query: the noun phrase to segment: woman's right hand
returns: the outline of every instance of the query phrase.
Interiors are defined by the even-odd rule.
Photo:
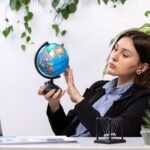
[[[38,94],[41,95],[45,96],[44,97],[48,102],[52,112],[54,113],[58,110],[60,105],[58,104],[60,104],[60,100],[63,95],[64,95],[66,91],[64,91],[61,89],[54,89],[46,93],[44,92],[45,88],[45,85],[43,85],[43,87],[42,85],[38,91]]]
[[[67,92],[72,102],[76,103],[76,104],[80,102],[85,98],[83,97],[82,97],[75,85],[74,83],[74,79],[72,70],[69,66],[68,69],[64,72],[64,76],[66,80],[67,86],[68,84]]]

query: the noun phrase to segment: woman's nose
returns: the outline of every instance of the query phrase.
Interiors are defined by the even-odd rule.
[[[118,53],[116,51],[112,56],[112,60],[114,61],[118,61]]]

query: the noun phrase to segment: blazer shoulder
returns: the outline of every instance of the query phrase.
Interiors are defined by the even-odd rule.
[[[145,88],[139,88],[137,87],[135,91],[138,95],[144,95],[150,97],[150,88],[149,87]]]
[[[95,90],[101,87],[109,81],[104,80],[100,80],[95,82],[90,86],[89,90],[90,89],[91,90]]]

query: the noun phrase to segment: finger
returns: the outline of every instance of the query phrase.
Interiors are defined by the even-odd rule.
[[[45,84],[43,85],[48,84],[49,81],[45,81],[44,83]]]
[[[70,72],[71,76],[71,80],[74,84],[74,81],[73,70],[71,68]]]
[[[64,78],[65,76],[66,83],[68,83],[68,72],[67,69],[64,73]]]
[[[63,98],[63,96],[66,92],[66,90],[62,91],[62,92],[59,98],[60,100],[62,96]]]
[[[56,91],[52,98],[55,99],[60,97],[62,92],[62,90],[60,89],[58,89],[57,92]]]
[[[70,85],[74,84],[73,78],[73,74],[71,69],[69,69],[68,76],[68,84],[72,84]]]
[[[45,98],[48,99],[52,97],[53,97],[53,96],[56,91],[56,89],[54,89],[49,92],[45,94]]]
[[[70,69],[71,68],[69,64],[67,68],[68,69]]]
[[[45,86],[41,86],[39,90],[38,91],[38,95],[43,95],[44,94]]]
[[[64,90],[61,94],[61,98],[66,92],[66,90]]]

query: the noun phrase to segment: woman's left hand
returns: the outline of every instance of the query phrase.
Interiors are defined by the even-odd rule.
[[[65,75],[66,82],[68,86],[67,92],[69,96],[72,101],[72,102],[77,103],[78,103],[84,99],[85,98],[81,96],[79,92],[74,83],[73,73],[71,68],[69,66],[68,68],[64,73],[64,77]]]

